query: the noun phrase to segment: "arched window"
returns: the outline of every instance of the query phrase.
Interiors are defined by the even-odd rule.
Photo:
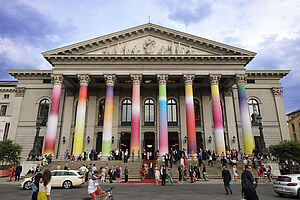
[[[249,111],[250,117],[252,124],[252,125],[256,125],[258,124],[258,120],[257,122],[256,118],[259,114],[260,116],[259,104],[257,100],[255,99],[249,99],[248,101]]]
[[[147,126],[153,126],[154,124],[154,120],[155,108],[154,101],[151,99],[146,99],[144,103],[144,124]]]
[[[47,99],[43,99],[39,102],[39,106],[37,118],[43,119],[42,120],[42,121],[40,125],[42,126],[46,126],[48,118],[49,109],[50,105],[50,101]]]
[[[103,126],[104,117],[105,105],[105,99],[103,99],[99,101],[99,105],[98,116],[98,126]]]
[[[122,112],[121,121],[121,125],[126,125],[124,126],[130,125],[131,121],[131,109],[132,103],[130,99],[125,99],[124,101],[123,99],[122,106]]]
[[[200,108],[200,102],[196,99],[194,97],[194,107],[195,121],[196,126],[200,126],[201,124],[201,120],[200,115],[201,117]]]
[[[168,125],[173,126],[177,126],[177,103],[175,99],[169,99],[167,102],[167,111]]]

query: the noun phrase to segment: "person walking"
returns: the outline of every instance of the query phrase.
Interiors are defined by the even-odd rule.
[[[158,168],[159,167],[155,167],[155,175],[156,185],[159,185],[160,177],[160,172]]]
[[[229,191],[231,195],[232,193],[232,191],[230,185],[231,180],[231,176],[229,170],[227,170],[226,166],[223,166],[222,175],[224,185],[226,193],[226,195],[230,194],[227,192]]]
[[[168,169],[167,175],[168,177],[168,185],[170,186],[174,185],[172,177],[172,173],[169,167]]]
[[[22,166],[19,164],[18,164],[15,171],[15,181],[19,180],[17,181],[19,181],[20,177],[20,175],[22,172]]]
[[[193,183],[194,167],[193,169],[193,167],[191,163],[190,162],[189,168],[190,182]]]
[[[125,166],[124,172],[125,180],[126,184],[128,181],[128,177],[129,173],[128,166]]]
[[[9,169],[9,174],[7,182],[10,182],[12,179],[14,170],[12,165]]]
[[[178,169],[179,179],[180,182],[182,179],[182,169],[181,165],[178,165]]]
[[[118,184],[119,184],[121,177],[121,168],[118,166],[117,165],[116,172],[116,179]]]
[[[256,191],[257,184],[253,177],[252,173],[252,169],[251,165],[246,165],[244,170],[241,176],[242,180],[242,192],[246,200],[257,200],[259,199],[257,194]]]
[[[238,174],[238,170],[235,164],[232,169],[233,177],[234,181],[237,181]]]
[[[27,186],[32,189],[32,200],[37,200],[39,185],[40,179],[42,178],[42,174],[41,173],[37,173],[39,174],[35,175],[35,177],[32,177],[32,180],[31,183]]]
[[[165,186],[166,176],[166,170],[165,166],[162,165],[160,172],[160,173],[162,180],[162,185]]]
[[[43,172],[42,178],[39,183],[39,190],[37,198],[39,200],[48,200],[52,197],[50,197],[51,187],[51,182],[50,184],[51,178],[52,176],[50,171],[47,169]]]

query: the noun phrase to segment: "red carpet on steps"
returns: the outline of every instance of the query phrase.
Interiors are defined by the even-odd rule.
[[[128,183],[155,183],[157,182],[153,179],[146,179],[143,181],[128,181]],[[174,184],[179,182],[177,181],[173,181]],[[127,183],[123,181],[122,181],[119,183]],[[166,181],[166,184],[168,184],[168,181]],[[159,183],[161,184],[161,180]]]

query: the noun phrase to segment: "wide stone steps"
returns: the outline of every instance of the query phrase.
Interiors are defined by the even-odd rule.
[[[124,163],[123,161],[116,160],[118,161],[107,161],[102,160],[94,161],[77,161],[71,162],[63,160],[60,161],[56,160],[57,161],[52,161],[51,164],[47,165],[45,168],[52,170],[56,169],[57,166],[60,162],[61,168],[62,170],[66,164],[70,169],[75,170],[80,168],[83,164],[87,166],[95,164],[95,165],[99,170],[101,166],[102,167],[104,168],[107,163],[109,167],[110,167],[114,165],[118,166],[122,166],[121,167],[123,171],[127,165],[128,166],[129,174],[129,179],[140,179],[140,172],[141,162],[128,160],[128,163]],[[206,165],[206,168],[208,175],[211,179],[221,179],[221,171],[222,171],[220,162],[218,161],[214,162],[214,167],[208,166],[207,160],[202,162]],[[173,164],[173,168],[170,168],[175,179],[178,179],[179,175],[178,172],[178,162],[177,164]],[[242,162],[238,162],[237,169],[238,167],[239,177],[242,172],[244,167],[244,166]],[[193,165],[193,166],[197,164],[197,160],[188,160],[188,163]],[[232,175],[232,166],[228,165],[228,169]],[[254,177],[258,175],[257,174],[256,170],[253,170]],[[165,163],[160,161],[159,160],[158,165],[159,166]],[[201,173],[202,171],[202,166],[201,168]],[[189,175],[188,173],[188,177],[189,179]],[[201,175],[202,177],[202,172]]]

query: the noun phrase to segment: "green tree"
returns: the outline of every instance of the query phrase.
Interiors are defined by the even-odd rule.
[[[280,162],[291,161],[295,161],[298,163],[300,163],[300,143],[299,143],[295,141],[282,141],[280,144],[276,145],[270,145],[269,150],[271,154],[275,157],[279,159]]]
[[[1,165],[8,164],[17,164],[20,162],[21,156],[22,147],[18,144],[12,142],[14,141],[8,140],[4,140],[6,141],[0,141],[0,163]]]

